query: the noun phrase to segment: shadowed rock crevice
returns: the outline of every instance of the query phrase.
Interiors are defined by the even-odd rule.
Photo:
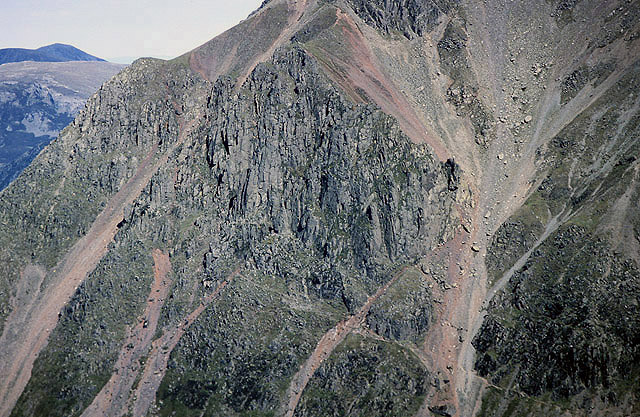
[[[556,1],[425,2],[272,0],[234,29],[174,61],[140,60],[102,88],[83,112],[0,197],[0,296],[4,339],[29,342],[0,344],[11,376],[0,384],[17,403],[0,403],[14,415],[80,416],[116,372],[114,367],[130,342],[136,358],[119,388],[132,415],[239,416],[328,415],[467,416],[638,415],[638,312],[640,241],[638,144],[640,111],[636,2]],[[161,250],[172,270],[170,283],[139,344],[128,341],[127,329],[136,328],[152,298],[153,249]]]

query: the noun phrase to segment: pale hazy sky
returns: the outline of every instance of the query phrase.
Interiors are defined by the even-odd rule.
[[[127,57],[151,56],[165,58],[178,56],[205,42],[244,19],[261,4],[263,0],[0,0],[0,49],[10,47],[35,48],[53,43],[64,43],[73,45],[93,55],[109,60]]]

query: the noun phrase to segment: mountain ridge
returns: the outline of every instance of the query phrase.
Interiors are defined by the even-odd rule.
[[[471,2],[435,1],[426,3],[365,1],[271,1],[235,28],[171,62],[141,59],[105,85],[76,119],[0,197],[3,280],[2,340],[0,358],[16,357],[23,374],[2,368],[10,377],[0,389],[5,415],[97,415],[116,408],[118,414],[247,415],[562,416],[634,415],[640,412],[638,373],[640,270],[638,199],[639,76],[640,8],[637,2]],[[101,248],[87,261],[70,249],[82,241]],[[94,240],[93,232],[105,215],[109,214],[109,235]],[[162,275],[169,295],[157,300],[152,294]],[[31,282],[20,275],[43,279],[35,295],[23,288]],[[131,376],[114,378],[119,363],[130,363]],[[61,313],[39,323],[40,305]],[[16,354],[22,336],[29,343],[49,341]],[[131,348],[130,335],[155,334]],[[123,397],[109,397],[113,376]],[[160,309],[144,330],[147,308]],[[64,295],[54,299],[47,290],[65,288]],[[63,271],[81,269],[71,280]],[[125,205],[117,193],[130,193]]]

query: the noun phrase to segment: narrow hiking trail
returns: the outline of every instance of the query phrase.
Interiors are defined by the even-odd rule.
[[[125,406],[131,389],[138,374],[139,361],[148,351],[156,331],[161,310],[170,288],[172,282],[170,278],[171,268],[169,257],[166,253],[158,249],[154,249],[152,253],[154,261],[154,277],[144,313],[138,318],[137,323],[128,333],[110,379],[94,399],[90,406],[83,412],[82,417],[97,416],[113,416],[121,414]]]
[[[305,388],[314,374],[320,366],[330,355],[341,342],[352,332],[362,326],[371,307],[379,298],[385,294],[388,290],[411,266],[406,266],[397,273],[383,286],[379,288],[375,294],[369,297],[367,301],[357,313],[342,321],[323,335],[310,357],[302,364],[299,371],[295,374],[289,387],[285,395],[284,410],[281,410],[281,414],[287,417],[293,417],[296,408],[299,402]]]
[[[122,409],[120,415],[124,415],[131,410],[133,417],[146,416],[150,407],[155,403],[157,391],[165,375],[169,358],[180,339],[201,314],[233,280],[239,273],[242,268],[238,267],[209,294],[202,299],[197,307],[182,320],[178,325],[171,329],[165,330],[161,337],[153,341],[151,349],[140,376],[140,380],[128,399],[126,408]]]
[[[49,336],[57,324],[59,312],[69,301],[78,287],[95,268],[107,252],[109,243],[113,240],[118,230],[117,226],[124,218],[123,209],[135,201],[161,166],[165,165],[178,146],[181,145],[199,118],[195,117],[189,123],[181,123],[181,128],[176,141],[170,145],[164,153],[159,153],[157,144],[153,146],[134,174],[118,192],[113,196],[104,209],[98,216],[85,236],[77,241],[57,265],[49,272],[51,284],[46,290],[41,292],[33,303],[18,307],[20,311],[10,316],[0,339],[0,417],[8,416],[29,381],[34,363],[42,349],[46,346]]]

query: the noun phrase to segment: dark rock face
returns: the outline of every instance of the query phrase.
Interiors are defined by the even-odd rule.
[[[441,16],[449,12],[456,4],[456,0],[405,0],[397,1],[377,0],[373,1],[363,0],[348,0],[354,10],[363,20],[387,34],[398,32],[406,38],[411,39],[431,31],[437,24]]]
[[[85,406],[101,385],[97,383],[78,389],[67,384],[76,380],[105,381],[126,325],[144,301],[142,271],[114,269],[114,264],[148,266],[143,253],[156,241],[171,245],[173,269],[181,276],[162,312],[163,325],[177,324],[188,311],[187,300],[224,280],[237,265],[244,265],[234,284],[239,290],[226,293],[185,335],[172,355],[167,375],[158,393],[167,410],[220,411],[228,416],[248,410],[260,412],[276,409],[282,397],[277,388],[287,381],[313,349],[313,343],[343,314],[358,310],[371,294],[390,278],[390,271],[401,265],[410,264],[452,232],[451,213],[456,194],[448,188],[450,172],[433,157],[425,145],[412,145],[390,117],[369,105],[355,105],[343,99],[319,71],[316,62],[302,50],[294,48],[277,53],[272,63],[259,65],[238,94],[233,92],[234,81],[223,79],[211,85],[186,73],[163,81],[151,76],[153,64],[135,64],[125,72],[129,82],[108,84],[72,129],[90,129],[107,155],[114,146],[138,152],[149,145],[146,126],[159,129],[161,147],[170,143],[179,123],[170,109],[171,100],[185,103],[182,112],[200,111],[200,125],[194,128],[176,160],[157,174],[121,223],[112,254],[103,260],[63,313],[60,326],[33,371],[35,376],[15,410],[21,414],[40,413],[55,389],[66,393],[47,413],[63,415]],[[406,277],[368,318],[382,334],[400,340],[419,340],[430,324],[429,292],[417,277]],[[123,108],[119,98],[136,85],[162,82],[170,84],[171,98],[155,97],[153,113],[137,108]],[[384,377],[401,389],[406,379],[418,397],[424,392],[424,378],[417,363],[402,363],[403,352],[396,360],[401,371]],[[106,108],[141,116],[119,129],[83,122],[101,116]],[[417,401],[399,397],[380,380],[378,389],[388,392],[385,407],[416,407]],[[69,346],[71,338],[89,339],[99,334],[100,351],[90,344]],[[168,126],[143,121],[148,113],[169,120]],[[359,383],[346,374],[341,398]],[[40,384],[57,373],[67,375],[59,384]],[[147,109],[151,96],[126,102]],[[80,361],[75,353],[80,350],[92,359]],[[90,152],[90,145],[76,150],[76,156]],[[295,300],[306,308],[282,306]],[[115,309],[114,298],[128,307]],[[101,185],[110,192],[112,180]],[[127,290],[114,293],[113,285]],[[415,317],[406,322],[405,313]]]
[[[83,110],[0,197],[0,338],[10,340],[16,328],[34,339],[24,350],[35,361],[7,414],[17,416],[75,416],[112,408],[136,415],[233,416],[589,416],[639,415],[640,311],[640,142],[640,67],[634,53],[640,46],[636,2],[557,1],[521,2],[316,1],[271,0],[235,28],[174,61],[139,60],[103,86]],[[54,325],[39,330],[28,319],[33,311],[51,313]],[[19,375],[4,359],[12,350],[1,344],[0,371]],[[5,407],[6,384],[0,380],[0,415]],[[73,258],[77,245],[85,245],[90,256]],[[68,294],[56,305],[59,286],[68,283]],[[123,396],[112,395],[112,379]]]
[[[388,117],[369,107],[349,105],[334,92],[317,72],[317,64],[301,51],[296,49],[276,56],[272,67],[258,66],[236,100],[230,93],[231,84],[218,81],[208,102],[211,131],[206,134],[208,190],[201,200],[203,207],[216,207],[221,235],[228,237],[212,251],[220,254],[209,269],[223,271],[232,257],[246,258],[255,288],[249,293],[262,308],[254,314],[245,313],[252,299],[230,297],[229,303],[244,308],[228,312],[218,309],[206,313],[211,323],[190,331],[174,357],[175,370],[162,389],[161,398],[176,411],[183,407],[239,413],[247,409],[259,411],[277,408],[279,396],[273,389],[295,371],[301,359],[310,354],[309,340],[320,329],[310,323],[339,306],[353,312],[366,300],[366,295],[387,279],[388,265],[402,264],[434,244],[450,225],[425,229],[423,217],[450,209],[452,195],[446,189],[446,177],[424,148],[410,144]],[[260,292],[272,293],[278,299],[277,287],[286,284],[291,295],[309,293],[315,311],[304,314],[293,308],[291,317],[283,316],[274,302],[259,296]],[[403,338],[417,338],[429,322],[424,312],[418,312],[414,326],[396,318],[387,322],[389,331]],[[335,400],[338,405],[360,381],[351,380],[351,372],[334,375],[343,385]],[[196,380],[200,389],[200,402],[192,402],[183,396]],[[387,406],[400,407],[405,400],[390,394]],[[412,367],[411,384],[424,384]],[[385,375],[384,379],[401,385],[399,375]],[[257,337],[261,328],[272,328],[272,334]],[[397,295],[412,291],[415,284],[409,283]],[[197,375],[187,378],[184,369],[197,369]],[[232,363],[219,363],[217,357],[233,357]],[[232,326],[214,325],[221,319]],[[431,201],[422,198],[429,195],[439,195]],[[220,397],[217,393],[222,389],[230,394]],[[385,317],[381,309],[375,317]]]
[[[409,341],[419,344],[423,339],[432,322],[431,291],[418,272],[406,274],[371,309],[366,318],[367,324],[372,331],[387,339],[399,341]]]
[[[275,63],[279,71],[275,73],[261,66],[253,73],[247,85],[248,95],[237,102],[230,100],[228,87],[221,84],[215,88],[210,104],[213,122],[207,143],[207,159],[216,180],[213,196],[229,196],[228,215],[245,217],[259,207],[268,229],[261,232],[292,233],[311,249],[316,250],[332,262],[345,255],[363,270],[374,268],[376,258],[382,257],[394,262],[401,257],[410,257],[425,250],[425,243],[437,241],[443,231],[424,222],[439,210],[440,198],[447,193],[440,188],[442,173],[428,169],[437,165],[425,149],[410,145],[388,118],[370,108],[355,108],[324,87],[314,62],[302,52],[295,50]],[[239,232],[250,240],[256,230]]]

